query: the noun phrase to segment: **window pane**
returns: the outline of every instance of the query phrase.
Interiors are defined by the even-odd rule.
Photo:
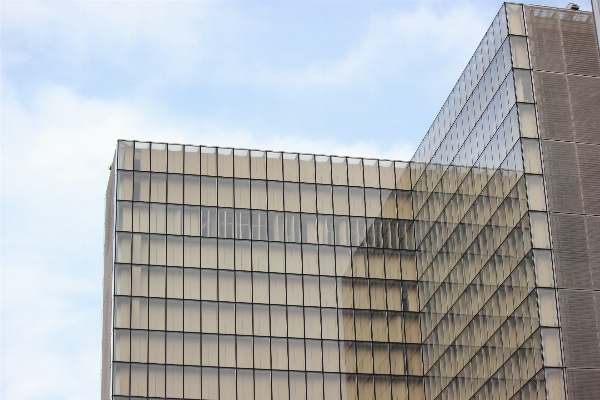
[[[270,241],[284,241],[285,238],[284,233],[284,213],[276,212],[268,212],[269,224],[268,226],[269,238]]]
[[[206,270],[202,269],[201,272],[201,294],[203,300],[217,300],[217,271],[211,270]]]
[[[267,179],[272,180],[282,180],[282,153],[267,152]]]
[[[286,242],[292,242],[301,243],[301,231],[300,214],[292,213],[285,213],[285,238]]]
[[[173,173],[183,173],[183,163],[184,157],[183,146],[179,145],[168,145],[168,172]]]
[[[535,106],[530,104],[519,104],[518,106],[519,122],[521,130],[521,136],[531,138],[538,138],[537,124],[535,110]]]
[[[154,330],[165,330],[165,318],[166,320],[165,299],[149,299],[149,329]]]
[[[129,364],[115,363],[113,365],[113,393],[116,395],[122,395],[129,396],[129,377],[130,373],[129,368]]]
[[[151,170],[154,172],[167,172],[167,149],[166,144],[156,143],[151,143]]]
[[[525,30],[523,17],[522,6],[518,4],[506,4],[506,10],[508,21],[509,33],[515,35],[525,35]]]
[[[361,216],[365,216],[364,189],[360,188],[350,188],[349,193],[350,215]]]
[[[250,181],[245,179],[235,179],[235,208],[250,208]]]
[[[131,361],[136,362],[142,362],[144,363],[148,361],[148,331],[131,331]]]
[[[218,237],[223,238],[234,238],[234,209],[218,209]]]
[[[201,208],[201,221],[200,232],[201,236],[208,237],[217,237],[217,228],[218,224],[217,217],[217,208]]]
[[[320,244],[328,244],[332,245],[335,244],[334,239],[334,235],[333,216],[319,215],[318,218],[318,236]]]
[[[201,183],[200,177],[196,176],[185,176],[184,181],[184,203],[186,204],[197,205],[201,204],[200,200],[201,186],[200,181]]]
[[[150,173],[135,172],[133,178],[134,176],[133,187],[133,200],[140,201],[150,201]],[[119,175],[123,174],[123,178],[126,178],[126,173],[120,172]]]
[[[172,298],[183,298],[183,269],[179,268],[167,268],[167,297]]]
[[[515,85],[516,91],[516,97],[518,102],[533,103],[533,91],[530,70],[514,70]]]
[[[262,181],[251,181],[251,207],[254,209],[267,209],[267,199],[266,182]]]
[[[336,262],[343,263],[343,258],[336,260],[335,257],[335,248],[331,246],[319,246],[319,271],[321,275],[327,275],[334,276],[336,273]]]
[[[252,362],[254,358],[253,352],[253,348],[252,337],[247,337],[239,336],[236,338],[237,350],[237,368],[252,368]]]
[[[184,372],[184,397],[190,399],[201,399],[201,368],[191,367],[185,367]]]
[[[333,212],[336,214],[348,215],[349,211],[348,198],[348,188],[340,186],[333,186]]]
[[[268,244],[265,242],[252,242],[252,271],[268,271]]]
[[[167,205],[167,234],[183,235],[183,206],[171,205]]]
[[[134,169],[140,171],[150,171],[150,144],[141,142],[135,142],[134,159]]]
[[[270,342],[269,338],[254,337],[254,367],[262,369],[269,369],[271,364],[270,355]],[[255,327],[256,325],[256,319],[255,321]],[[268,331],[268,325],[267,327],[267,333]],[[267,320],[268,323],[268,317]],[[256,335],[256,329],[255,332]]]
[[[300,245],[292,244],[286,244],[286,272],[291,273],[302,274],[302,248]]]
[[[200,278],[201,274],[199,269],[195,269],[186,268],[184,271],[184,298],[191,299],[200,300]]]
[[[300,182],[313,183],[315,182],[315,163],[314,156],[301,154],[299,157],[300,169]]]
[[[148,235],[142,234],[132,234],[132,255],[131,262],[139,264],[148,264],[149,240]]]
[[[317,220],[316,215],[312,215],[302,214],[302,233],[303,243],[317,243]]]
[[[219,398],[218,375],[218,369],[214,368],[202,368],[202,392],[203,398],[211,399],[215,399]]]
[[[323,214],[333,214],[332,205],[332,186],[328,185],[317,185],[317,212]]]
[[[408,163],[402,162],[395,162],[395,169],[396,189],[410,190],[412,188],[411,184],[410,171],[411,171]]]
[[[165,297],[166,279],[166,269],[163,267],[149,267],[148,271],[149,287],[149,295],[152,297]],[[140,291],[143,283],[143,280],[140,284]],[[139,272],[143,274],[143,270]]]
[[[303,257],[303,274],[319,275],[319,251],[325,250],[326,246],[306,245],[302,245]]]
[[[255,272],[253,275],[253,299],[255,303],[269,303],[269,284],[268,275],[265,273],[259,273]]]
[[[236,274],[236,301],[243,302],[252,303],[252,281],[250,272],[242,272],[238,271]]]
[[[364,218],[354,217],[350,219],[351,243],[354,246],[359,246],[364,245],[364,241],[366,236],[366,222]]]
[[[272,368],[277,369],[288,370],[288,360],[287,339],[277,339],[275,338],[271,340]]]
[[[128,362],[130,358],[130,330],[115,329],[114,334],[114,339],[113,343],[114,349],[114,361],[123,361]]]
[[[227,178],[218,178],[218,205],[221,207],[233,207],[234,205],[233,179]]]
[[[290,183],[286,182],[284,185],[284,198],[285,210],[287,211],[300,212],[300,204],[299,185],[295,183]]]
[[[233,153],[232,149],[218,148],[218,176],[230,177],[234,176],[233,175]]]
[[[150,233],[166,233],[166,206],[163,204],[150,204]]]
[[[334,185],[347,185],[347,166],[345,158],[337,157],[331,157],[332,167],[332,177]]]
[[[235,246],[235,252],[236,250],[235,258],[236,270],[243,270],[250,271],[252,268],[251,243],[252,242],[246,241],[236,241]]]
[[[234,176],[237,178],[250,178],[250,161],[249,154],[248,150],[234,150],[234,169],[235,167]]]
[[[379,175],[378,160],[368,160],[366,159],[363,161],[364,165],[364,172],[365,186],[370,187],[379,187]]]
[[[133,232],[149,232],[149,203],[133,203]]]
[[[369,217],[380,217],[381,215],[380,191],[377,189],[365,189],[365,194],[366,216]]]
[[[119,141],[118,144],[118,161],[117,161],[119,169],[132,170],[133,168],[133,160],[134,152],[133,148],[134,144],[133,142],[123,141]]]
[[[256,151],[251,151],[250,157],[251,177],[253,179],[266,179],[266,157],[264,152]]]
[[[200,236],[201,216],[200,207],[189,206],[185,206],[183,210],[183,218],[184,234],[192,236]]]
[[[132,203],[128,202],[119,201],[117,204],[117,217],[116,230],[127,231],[132,231]]]
[[[206,177],[201,177],[201,204],[208,206],[217,206],[217,188],[216,186],[217,182],[216,178]]]
[[[216,149],[208,147],[201,147],[201,174],[204,175],[217,176],[216,165]]]
[[[347,162],[348,162],[348,170],[349,186],[364,186],[363,182],[363,178],[362,159],[353,159],[349,158]]]
[[[130,295],[131,289],[131,266],[127,264],[115,264],[114,268],[115,286],[115,294],[120,295]]]
[[[149,347],[148,345],[149,353],[149,357],[148,361],[151,363],[165,363],[166,341],[165,332],[149,332],[148,335]],[[161,384],[164,392],[164,367],[162,367],[162,380]],[[160,382],[156,382],[152,379],[153,373],[150,374],[151,379],[150,380],[156,384]]]
[[[235,237],[238,239],[250,239],[251,235],[250,210],[235,210]]]
[[[386,218],[397,219],[396,206],[397,205],[396,200],[395,191],[382,189],[381,192],[381,205],[382,203],[381,217]]]
[[[283,184],[280,182],[275,182],[269,181],[267,185],[268,191],[268,202],[267,202],[269,210],[277,210],[282,211],[284,210],[283,205]]]
[[[342,247],[336,247],[335,251],[336,253],[335,263],[336,269],[336,275],[341,276],[352,276],[351,261],[351,249]]]
[[[283,153],[284,180],[286,181],[299,182],[299,164],[298,155],[296,154]]]
[[[526,37],[510,36],[510,41],[512,57],[512,61],[513,67],[517,68],[530,69],[527,45],[527,41]]]
[[[323,184],[331,184],[331,166],[329,157],[325,156],[315,156],[316,174],[316,182]]]
[[[381,160],[379,161],[380,179],[380,183],[382,188],[395,189],[394,167],[393,162]]]
[[[316,213],[316,186],[311,184],[300,184],[301,207],[301,211],[309,213]]]
[[[185,165],[185,173],[189,174],[200,175],[200,148],[196,146],[185,146],[185,153],[184,157]]]
[[[166,197],[167,185],[166,187],[167,181],[167,175],[163,174],[153,173],[151,176],[150,191],[151,195],[150,197],[150,201],[155,202],[159,202],[164,203],[167,201]]]
[[[122,200],[132,200],[134,195],[134,185],[133,178],[134,174],[131,172],[122,171],[118,171],[117,176],[117,199]]]
[[[269,272],[276,272],[285,273],[285,245],[282,243],[269,243]]]

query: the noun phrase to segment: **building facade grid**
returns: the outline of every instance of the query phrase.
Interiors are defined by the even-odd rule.
[[[244,368],[259,369],[255,398],[306,398],[339,398],[347,393],[397,393],[394,398],[403,398],[414,378],[408,375],[422,376],[420,367],[418,305],[414,252],[406,234],[412,224],[410,183],[395,179],[395,172],[405,173],[407,163],[265,152],[120,141],[117,181],[115,275],[115,362],[115,370],[122,368],[122,385],[137,382],[136,387],[121,388],[143,396],[210,398],[220,395],[229,398],[239,379],[229,380],[233,371],[244,374]],[[167,384],[156,389],[156,373]],[[136,373],[145,378],[132,379]],[[149,350],[139,353],[140,346]]]

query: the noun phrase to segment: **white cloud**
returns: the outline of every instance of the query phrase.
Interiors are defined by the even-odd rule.
[[[417,70],[430,69],[435,70],[438,77],[446,66],[456,67],[456,60],[462,61],[476,49],[480,36],[476,32],[485,32],[487,25],[472,6],[465,4],[458,5],[446,13],[436,13],[435,5],[422,5],[414,11],[410,12],[397,11],[390,14],[377,14],[372,17],[360,41],[342,57],[313,63],[295,70],[265,72],[264,79],[271,79],[283,82],[294,82],[327,84],[354,83],[359,81],[415,79]],[[434,59],[438,59],[443,54],[447,62],[443,65],[429,65]]]
[[[83,277],[77,275],[77,271],[64,266],[70,263],[60,257],[11,257],[4,254],[2,262],[2,386],[0,397],[7,400],[46,399],[94,399],[99,387],[101,320],[97,305],[89,301],[100,297],[100,274]],[[84,268],[90,263],[81,263],[80,267]]]
[[[53,68],[52,64],[77,66],[95,62],[100,67],[112,66],[126,72],[170,74],[182,78],[192,74],[200,59],[205,53],[205,37],[209,20],[218,18],[211,13],[212,4],[208,2],[124,1],[116,2],[98,2],[92,1],[58,2],[29,1],[25,2],[3,2],[2,32],[5,38],[4,65],[16,66],[45,59],[51,60],[46,68]],[[221,12],[218,17],[233,19],[233,15],[228,15]]]
[[[323,42],[321,51],[310,51],[293,66],[281,65],[276,58],[282,54],[261,51],[269,44],[260,28],[261,21],[252,19],[247,8],[244,12],[219,2],[154,2],[150,1],[96,2],[32,2],[8,2],[2,7],[4,12],[2,31],[6,37],[15,38],[5,50],[4,64],[10,66],[22,65],[41,55],[57,65],[68,64],[72,66],[83,65],[93,69],[95,64],[116,69],[120,72],[155,80],[154,85],[164,81],[189,79],[275,83],[271,88],[312,84],[352,84],[382,80],[413,80],[417,71],[428,67],[438,75],[448,68],[456,75],[457,60],[462,65],[475,48],[481,35],[489,23],[469,3],[460,3],[441,13],[435,3],[426,3],[411,11],[406,7],[395,8],[388,13],[372,14],[362,29],[358,43],[343,43],[345,52],[336,48],[331,54],[343,54],[335,59],[328,55],[329,43]],[[430,65],[442,56],[444,64]]]

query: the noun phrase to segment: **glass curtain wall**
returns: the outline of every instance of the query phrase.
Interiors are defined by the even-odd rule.
[[[550,243],[528,48],[522,6],[507,3],[501,9],[412,160],[416,258],[419,286],[423,365],[423,386],[426,399],[447,398],[505,399],[512,398],[564,398],[562,370],[553,368],[562,365]]]
[[[118,147],[114,281],[113,362],[113,398],[265,399],[404,399],[419,386],[422,374],[411,189],[407,162],[137,142],[120,141]]]

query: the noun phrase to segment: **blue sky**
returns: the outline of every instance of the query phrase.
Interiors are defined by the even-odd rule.
[[[156,1],[72,2],[0,1],[0,40],[1,226],[0,399],[98,399],[100,390],[102,258],[105,188],[116,140],[121,138],[404,159],[409,159],[500,7],[501,1],[276,1],[168,2]],[[543,1],[544,5],[565,6],[568,1]]]

